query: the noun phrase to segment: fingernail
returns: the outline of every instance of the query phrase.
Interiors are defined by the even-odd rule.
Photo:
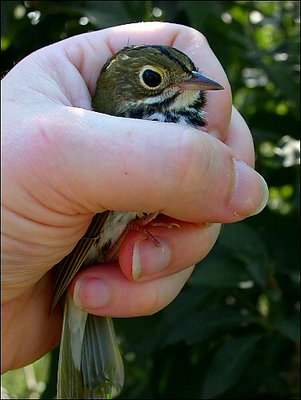
[[[251,216],[260,213],[266,205],[268,200],[269,194],[268,187],[265,181],[260,174],[243,162],[234,160],[235,172],[235,185],[234,192],[231,199],[229,207],[234,214],[244,216]]]
[[[141,279],[143,277],[147,277],[162,271],[168,266],[171,260],[171,252],[169,247],[164,243],[160,242],[160,245],[157,246],[153,241],[149,240],[137,240],[134,245],[133,251],[132,262],[132,278],[135,280]]]
[[[83,308],[100,308],[105,306],[109,303],[110,297],[108,289],[103,280],[92,277],[83,277],[78,279],[74,287],[73,300],[76,306]]]

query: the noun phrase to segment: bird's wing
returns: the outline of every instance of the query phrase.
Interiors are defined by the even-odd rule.
[[[104,224],[110,212],[111,211],[104,211],[106,212],[96,214],[93,218],[83,238],[80,239],[73,250],[62,260],[57,264],[55,266],[57,270],[53,291],[54,294],[51,306],[51,311],[53,310],[66,291],[75,276],[79,270],[87,255],[90,249],[98,238],[101,233]]]

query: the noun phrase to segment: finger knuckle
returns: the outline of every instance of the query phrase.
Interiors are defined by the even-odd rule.
[[[184,194],[187,191],[194,191],[199,189],[202,184],[206,181],[206,177],[210,169],[212,160],[210,155],[211,153],[207,142],[200,132],[193,135],[187,135],[187,132],[184,130],[178,142],[176,155],[177,159],[176,163],[177,183],[178,190],[182,190]]]

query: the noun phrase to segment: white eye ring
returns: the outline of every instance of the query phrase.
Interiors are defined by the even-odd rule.
[[[158,88],[162,82],[163,79],[161,71],[160,72],[157,68],[148,65],[143,67],[139,74],[139,78],[142,85],[148,89],[154,90]]]

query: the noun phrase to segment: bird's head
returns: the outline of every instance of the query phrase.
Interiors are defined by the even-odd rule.
[[[96,92],[92,104],[94,110],[113,115],[128,115],[127,110],[144,107],[151,107],[166,108],[170,111],[176,111],[180,108],[189,107],[202,91],[224,89],[220,84],[200,73],[190,58],[180,51],[172,47],[157,45],[140,45],[124,48],[107,61],[103,67],[98,78]]]

